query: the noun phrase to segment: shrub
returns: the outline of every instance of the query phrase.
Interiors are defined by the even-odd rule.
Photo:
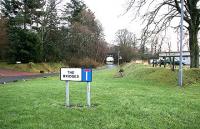
[[[73,67],[77,68],[81,66],[80,61],[78,58],[72,58],[68,63],[69,67]]]
[[[42,70],[40,70],[40,73],[44,73],[44,71]]]
[[[120,68],[119,72],[124,72],[124,69]]]
[[[34,63],[33,62],[29,62],[28,64],[28,68],[31,68],[29,69],[33,68]]]
[[[68,62],[69,67],[73,67],[77,68],[84,67],[89,68],[90,67],[95,68],[99,66],[100,66],[100,64],[94,60],[92,59],[86,58],[82,59],[72,58],[69,63]]]
[[[93,59],[85,58],[80,61],[81,66],[83,66],[87,68],[91,67],[94,68],[98,67],[100,64],[94,60]]]

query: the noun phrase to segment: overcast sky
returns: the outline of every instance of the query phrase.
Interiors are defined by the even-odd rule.
[[[127,0],[83,0],[90,10],[91,8],[92,12],[94,12],[97,19],[99,20],[103,27],[106,41],[111,44],[114,44],[115,38],[115,34],[117,30],[126,28],[127,29],[135,34],[136,34],[137,38],[140,38],[140,36],[142,28],[142,23],[140,18],[136,19],[138,20],[133,20],[134,15],[131,12],[127,14],[123,15],[126,9],[127,5]],[[171,31],[168,32],[167,37],[167,42],[171,42],[172,46],[172,50],[175,51],[177,50],[177,43],[178,43],[177,39],[178,35],[171,30]],[[166,43],[163,47],[163,49],[165,52],[167,48]],[[71,0],[63,0],[64,3]],[[175,22],[176,25],[179,24],[179,19],[176,24]],[[145,11],[147,10],[142,10]]]
[[[115,35],[116,31],[119,29],[123,29],[125,28],[132,32],[139,34],[140,24],[137,22],[132,21],[133,17],[130,14],[122,15],[125,11],[127,5],[126,4],[127,1],[125,0],[84,0],[84,1],[89,8],[90,9],[94,12],[96,17],[101,23],[103,27],[106,41],[110,43],[114,43]]]

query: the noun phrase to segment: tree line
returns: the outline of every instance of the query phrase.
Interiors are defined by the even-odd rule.
[[[151,48],[148,47],[149,43],[148,45],[143,43],[141,40],[141,38],[138,38],[135,33],[132,32],[125,28],[124,29],[120,29],[116,31],[115,36],[115,41],[116,45],[112,46],[109,50],[110,54],[114,54],[115,59],[118,59],[118,56],[120,56],[120,63],[127,62],[129,62],[133,60],[148,60],[151,58],[157,58],[158,54],[161,50],[162,44],[157,43],[157,44],[151,46]],[[155,42],[153,41],[149,41],[150,44],[152,44]],[[160,45],[160,47],[158,48],[154,47],[157,46]],[[152,48],[153,47],[155,48]]]
[[[8,38],[8,42],[9,46],[6,51],[6,60],[10,62],[14,62],[19,61],[26,63],[31,61],[36,62],[58,62],[62,61],[66,62],[70,62],[87,59],[92,60],[96,62],[103,62],[107,51],[107,44],[104,39],[103,29],[100,23],[96,18],[93,12],[87,7],[83,1],[77,0],[71,0],[70,2],[66,2],[61,9],[57,8],[61,1],[57,0],[2,0],[1,19],[5,22],[4,26],[6,29],[6,34]]]
[[[181,25],[175,25],[173,24],[174,20],[180,20],[181,14],[181,0],[164,0],[160,1],[152,0],[131,0],[128,2],[128,6],[126,11],[132,11],[136,17],[140,15],[145,26],[143,29],[142,37],[142,41],[145,43],[150,37],[154,39],[156,39],[156,38],[160,32],[166,32],[167,28],[172,28],[179,29]],[[191,58],[190,63],[190,67],[193,68],[198,68],[199,66],[199,47],[198,36],[200,28],[200,15],[199,0],[184,0],[184,12],[183,17],[184,23],[184,27],[188,32],[190,57]],[[142,11],[142,10],[146,10],[147,11]]]

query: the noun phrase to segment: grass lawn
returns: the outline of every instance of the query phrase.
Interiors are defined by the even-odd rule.
[[[93,81],[91,84],[92,108],[89,109],[85,106],[86,102],[86,83],[70,82],[70,100],[73,108],[64,108],[65,88],[65,82],[59,80],[59,77],[55,77],[30,80],[25,82],[17,82],[4,85],[0,85],[0,129],[132,129],[196,129],[200,128],[200,84],[196,78],[197,82],[190,84],[191,79],[183,88],[179,88],[176,84],[177,83],[176,72],[172,73],[170,70],[157,68],[151,68],[144,66],[127,65],[124,67],[125,71],[125,76],[122,78],[114,78],[114,74],[116,73],[116,69],[107,69],[95,71],[93,73]],[[189,74],[193,75],[193,72],[186,72]]]

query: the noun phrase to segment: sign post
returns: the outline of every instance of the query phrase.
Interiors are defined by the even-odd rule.
[[[182,56],[182,51],[183,37],[183,22],[184,18],[183,20],[184,16],[184,9],[183,11],[184,5],[184,0],[181,0],[181,18],[180,25],[181,23],[180,28],[180,56],[179,69],[178,82],[180,87],[182,87],[183,83],[183,71]]]
[[[90,83],[92,80],[92,69],[86,69],[82,68],[84,69],[78,68],[61,68],[60,75],[60,79],[66,81],[66,88],[65,105],[66,107],[70,107],[70,103],[69,88],[69,81],[76,81],[83,82],[87,82],[87,89],[86,87],[87,94],[86,92],[87,106],[90,107],[91,105],[91,98]]]
[[[83,82],[87,82],[87,89],[86,87],[87,91],[86,96],[87,102],[87,106],[90,107],[91,105],[91,101],[90,103],[91,98],[90,91],[90,83],[92,80],[92,69],[82,69],[82,80]]]
[[[87,106],[90,107],[91,106],[90,99],[91,99],[90,94],[90,82],[87,82]]]
[[[65,106],[68,107],[70,106],[69,99],[69,81],[66,81],[66,95]]]

